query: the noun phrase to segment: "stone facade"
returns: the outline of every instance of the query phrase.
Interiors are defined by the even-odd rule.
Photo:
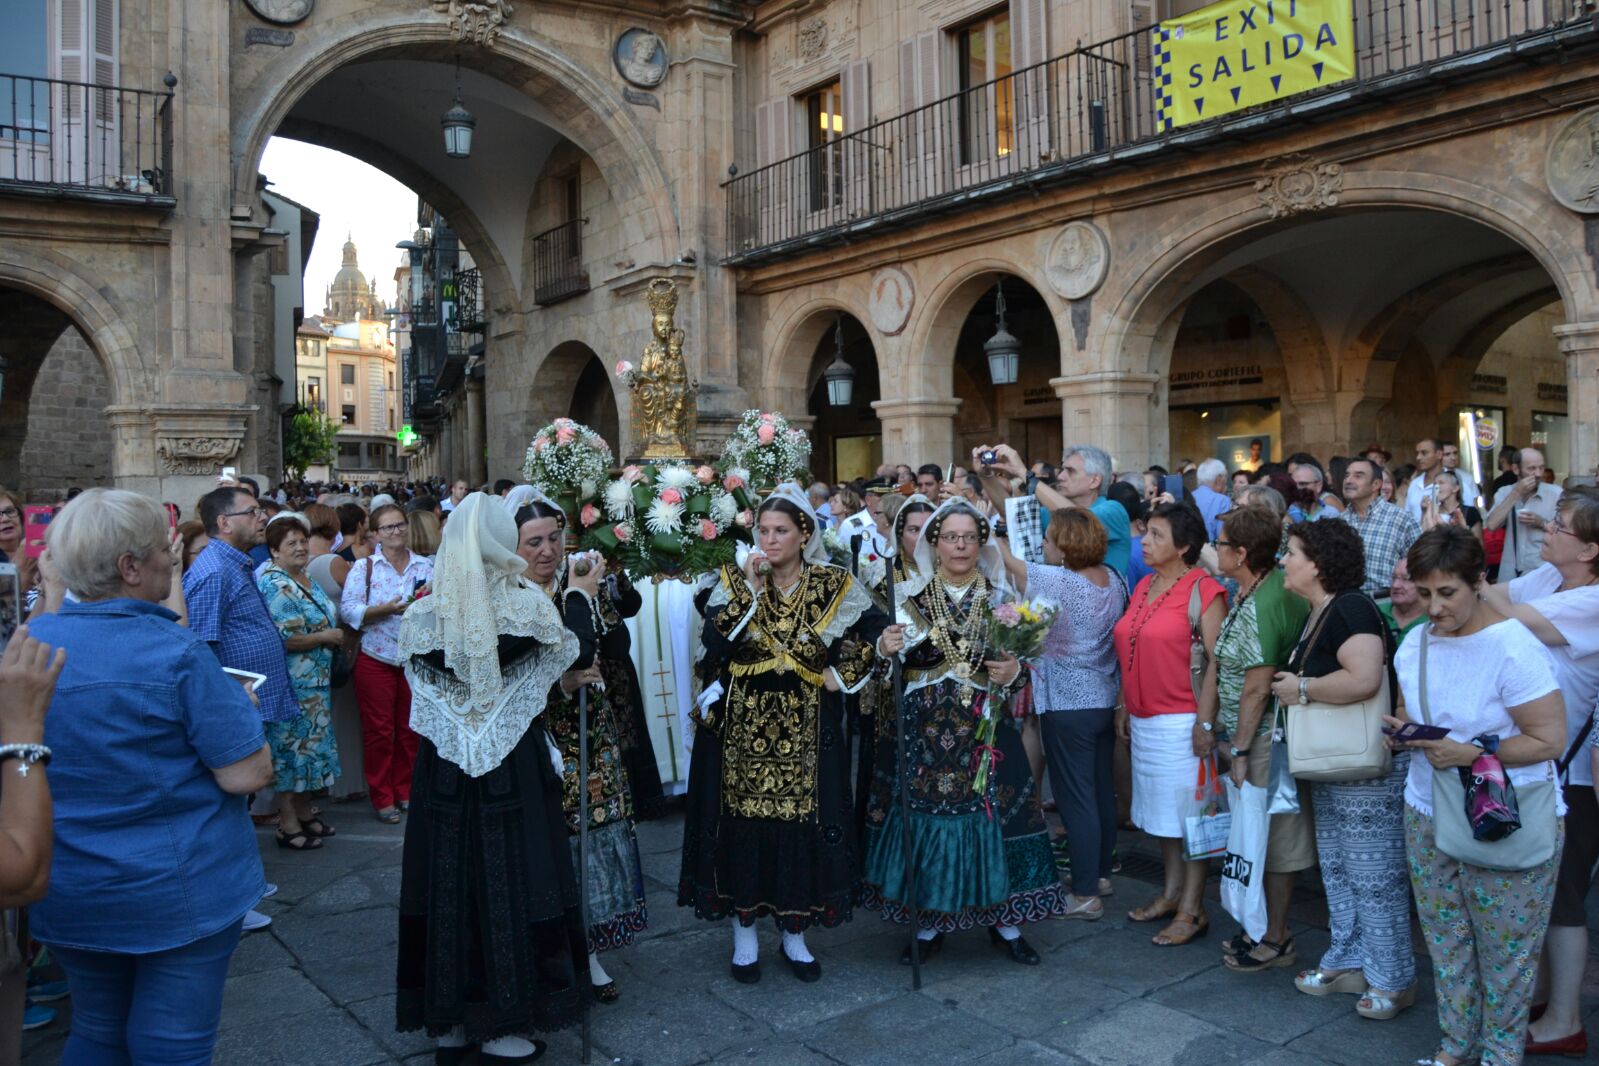
[[[22,454],[20,484],[32,488],[98,487],[111,484],[113,438],[100,413],[110,402],[109,382],[93,349],[75,328],[68,328],[50,350],[35,380],[28,409],[27,438]]]

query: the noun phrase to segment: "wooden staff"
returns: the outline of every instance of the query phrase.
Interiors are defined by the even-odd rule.
[[[894,715],[899,809],[902,823],[902,849],[904,857],[904,875],[910,913],[910,952],[913,991],[920,991],[921,983],[919,919],[908,791],[908,756],[905,740],[903,702],[903,682],[901,658],[896,655],[890,658],[892,701],[891,710]],[[886,557],[886,590],[890,611],[890,624],[898,624],[894,571],[894,557]]]
[[[589,789],[588,784],[589,762],[588,686],[585,682],[578,690],[579,722],[579,754],[578,781],[580,822],[579,832],[578,874],[580,902],[580,913],[585,939],[585,955],[582,961],[584,967],[588,967],[587,948],[590,932],[587,874],[589,823]],[[588,1064],[591,1058],[591,1017],[593,1003],[585,1005],[581,1026],[581,1063]],[[574,563],[574,572],[579,578],[589,573],[591,566],[586,559],[579,558]],[[596,632],[595,660],[598,655]],[[593,620],[597,630],[598,615]]]

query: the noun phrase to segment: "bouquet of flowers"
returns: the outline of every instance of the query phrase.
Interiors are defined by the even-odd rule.
[[[718,468],[725,472],[737,470],[745,472],[745,478],[763,489],[799,477],[807,469],[812,445],[803,430],[791,427],[780,413],[752,410],[745,411],[739,424],[725,444]]]
[[[574,520],[584,506],[597,498],[608,478],[613,461],[611,448],[600,435],[588,427],[568,418],[559,418],[538,431],[528,447],[523,469],[524,478],[550,497]]]
[[[1036,662],[1042,655],[1045,639],[1058,613],[1058,606],[1048,601],[1035,599],[1002,603],[993,609],[986,642],[991,655],[1008,653],[1024,664]],[[992,691],[986,699],[974,733],[978,760],[973,786],[976,793],[986,794],[997,748],[994,744],[999,717]]]
[[[657,465],[629,466],[605,487],[597,502],[583,505],[576,520],[582,548],[596,550],[635,579],[650,577],[688,577],[713,570],[735,560],[737,541],[751,541],[755,506],[743,477],[736,474],[719,475],[711,466],[672,462]]]

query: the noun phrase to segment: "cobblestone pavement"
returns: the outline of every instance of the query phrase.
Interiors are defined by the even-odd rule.
[[[1311,998],[1293,990],[1290,969],[1238,976],[1219,965],[1219,942],[1234,926],[1211,894],[1212,935],[1184,948],[1160,949],[1148,943],[1152,928],[1127,923],[1125,911],[1154,897],[1151,860],[1132,853],[1105,919],[1097,923],[1053,921],[1026,932],[1045,959],[1040,967],[1021,967],[996,952],[981,931],[954,936],[924,970],[924,988],[911,992],[909,970],[896,962],[905,935],[870,912],[809,939],[825,970],[820,984],[802,985],[780,964],[777,934],[762,926],[765,977],[756,987],[736,984],[727,973],[732,941],[727,927],[698,922],[674,903],[682,816],[640,826],[652,926],[637,945],[605,957],[623,995],[618,1004],[594,1008],[592,1063],[619,1066],[688,1066],[705,1062],[759,1066],[946,1066],[1234,1066],[1366,1066],[1408,1063],[1433,1050],[1436,1036],[1430,967],[1423,957],[1418,1005],[1390,1023],[1369,1022],[1353,1014],[1353,997]],[[276,849],[260,829],[268,877],[281,891],[261,907],[275,918],[270,929],[246,937],[232,963],[216,1060],[220,1066],[369,1066],[431,1062],[431,1044],[418,1034],[394,1033],[393,970],[402,827],[381,826],[359,802],[331,805],[328,816],[341,832],[321,853],[295,854]],[[1303,895],[1294,929],[1300,961],[1310,966],[1327,944],[1312,894]],[[23,1060],[30,1066],[55,1066],[68,1025],[66,1010],[52,1027],[27,1034]],[[546,1062],[578,1063],[581,1047],[575,1030],[554,1035]],[[1599,1035],[1599,967],[1590,967],[1589,1030]]]

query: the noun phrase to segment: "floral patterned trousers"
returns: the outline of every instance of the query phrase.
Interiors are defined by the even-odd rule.
[[[1555,853],[1546,863],[1528,870],[1499,870],[1462,863],[1436,849],[1433,818],[1407,806],[1404,812],[1409,868],[1423,932],[1433,964],[1442,1049],[1459,1060],[1480,1059],[1482,1066],[1520,1066],[1535,976],[1550,913],[1565,830],[1563,817],[1558,823]]]

